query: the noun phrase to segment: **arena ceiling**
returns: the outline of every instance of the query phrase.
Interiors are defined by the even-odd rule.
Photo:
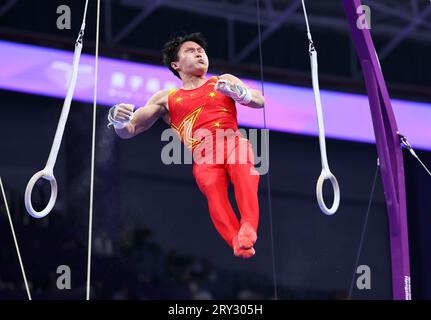
[[[208,39],[211,64],[215,71],[233,70],[240,74],[259,77],[259,54],[257,0],[102,0],[101,25],[101,55],[161,64],[160,49],[165,41],[178,32],[202,31]],[[431,2],[427,0],[364,0],[361,2],[371,8],[371,30],[387,80],[397,88],[414,86],[422,94],[427,95],[427,86],[431,85],[429,73],[428,50],[431,44]],[[264,69],[267,79],[283,82],[308,83],[309,64],[303,11],[300,0],[259,0]],[[0,37],[4,39],[70,49],[80,27],[85,0],[46,0],[42,1],[24,0],[0,0]],[[361,81],[360,69],[353,48],[341,0],[306,0],[313,35],[319,54],[319,59],[323,82],[329,86],[351,81]],[[89,52],[94,49],[96,1],[90,0],[85,48]],[[67,5],[71,8],[72,26],[71,30],[60,30],[55,26],[59,14],[55,11],[59,5]]]

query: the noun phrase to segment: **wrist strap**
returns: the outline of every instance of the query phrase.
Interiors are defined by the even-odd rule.
[[[250,103],[252,99],[252,96],[250,90],[247,90],[249,89],[245,87],[237,84],[236,87],[240,93],[238,102],[246,105]]]

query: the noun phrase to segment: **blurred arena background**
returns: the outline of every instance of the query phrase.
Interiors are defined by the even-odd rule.
[[[130,140],[121,140],[106,124],[109,103],[98,104],[96,158],[92,286],[94,299],[273,299],[275,295],[266,179],[261,178],[260,195],[261,220],[255,258],[247,261],[236,259],[212,226],[205,199],[197,188],[189,165],[164,165],[159,158],[164,143],[159,137],[166,126],[161,120],[150,130]],[[0,170],[34,299],[83,299],[85,295],[92,106],[85,98],[73,101],[55,171],[59,187],[59,196],[53,212],[41,221],[27,215],[24,204],[24,190],[29,179],[45,162],[55,131],[65,93],[65,89],[57,89],[58,96],[9,88],[5,85],[0,88]],[[328,217],[321,214],[315,198],[315,184],[321,169],[317,135],[288,130],[270,130],[270,167],[277,291],[279,299],[347,299],[376,165],[377,156],[375,143],[350,139],[354,127],[344,126],[347,135],[327,140],[329,160],[341,186],[341,206],[336,215]],[[100,56],[141,65],[162,66],[161,47],[170,37],[179,32],[203,32],[207,39],[211,74],[230,73],[245,79],[260,81],[259,53],[255,0],[102,0]],[[371,31],[391,98],[420,104],[428,127],[417,132],[424,143],[416,150],[425,163],[431,164],[431,84],[429,52],[431,41],[431,4],[424,0],[363,0],[371,9]],[[310,68],[303,13],[298,0],[260,0],[264,86],[275,84],[299,88],[311,88]],[[66,51],[72,54],[82,18],[85,1],[57,0],[0,0],[0,45],[15,43]],[[331,92],[365,95],[365,87],[341,1],[309,0],[307,4],[315,43],[318,51],[321,88]],[[431,257],[429,250],[431,221],[430,178],[409,154],[405,152],[405,161],[413,299],[431,299]],[[359,264],[371,266],[372,289],[353,291],[351,299],[391,299],[391,271],[387,211],[380,178],[373,200]],[[0,299],[26,299],[18,261],[2,201],[0,207]],[[90,1],[83,54],[94,55],[96,5]],[[36,64],[25,70],[18,70],[24,61],[17,55],[14,80],[24,84],[33,81],[27,75],[36,76],[48,71]],[[57,290],[57,268],[62,265],[71,266],[71,290]],[[56,27],[57,7],[67,5],[71,10],[71,28],[60,30]],[[43,208],[49,197],[49,185],[44,181],[33,197],[36,207]],[[145,87],[152,74],[139,74]],[[127,95],[114,96],[112,101],[127,102]],[[124,70],[114,69],[107,81]],[[2,65],[4,82],[11,81]],[[342,126],[346,120],[340,117],[336,124]],[[289,106],[289,94],[282,99]],[[405,126],[415,128],[415,122]],[[25,60],[32,61],[31,53]]]

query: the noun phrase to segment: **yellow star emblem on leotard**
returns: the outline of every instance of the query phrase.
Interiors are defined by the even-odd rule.
[[[177,103],[180,103],[182,101],[182,97],[177,97],[176,100]]]
[[[210,97],[215,97],[216,95],[216,93],[214,92],[212,92],[210,93],[209,94]]]
[[[216,122],[215,121],[214,126],[218,128],[219,126],[220,128],[220,122]]]

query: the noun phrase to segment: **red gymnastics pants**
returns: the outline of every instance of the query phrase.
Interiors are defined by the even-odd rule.
[[[257,234],[259,218],[258,189],[259,175],[254,166],[254,155],[251,145],[247,139],[243,138],[239,131],[237,134],[220,144],[216,144],[214,139],[214,147],[204,149],[203,156],[208,151],[213,153],[213,161],[194,161],[193,166],[193,174],[200,190],[207,198],[209,211],[212,221],[215,227],[224,240],[233,248],[232,240],[238,233],[240,228],[245,222],[249,222]],[[235,197],[240,213],[241,218],[239,223],[228,197],[228,188],[230,181],[233,184]],[[224,152],[219,152],[217,158],[214,150],[219,150],[224,149]],[[197,149],[204,148],[201,144]],[[197,151],[196,148],[193,154],[195,156]]]

